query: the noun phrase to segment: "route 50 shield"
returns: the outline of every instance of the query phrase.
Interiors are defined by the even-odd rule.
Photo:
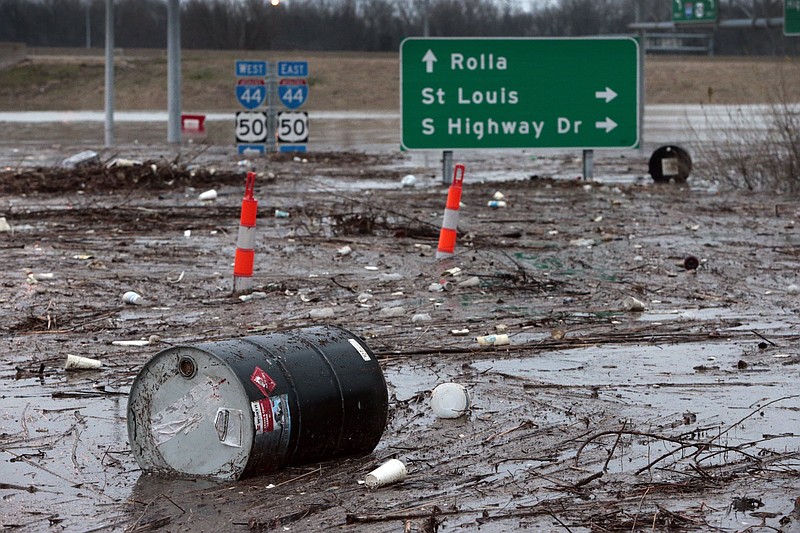
[[[239,103],[246,109],[255,109],[263,105],[266,95],[266,87],[264,79],[241,79],[237,81],[236,90],[236,96]]]
[[[308,114],[305,112],[280,112],[278,115],[278,132],[277,130],[278,141],[282,143],[306,143],[308,140]]]
[[[284,78],[279,81],[278,94],[281,101],[288,109],[296,109],[304,104],[308,96],[308,87],[306,79],[296,78]]]
[[[267,112],[236,112],[236,121],[235,134],[237,143],[248,143],[253,144],[266,142],[268,134],[267,119]]]

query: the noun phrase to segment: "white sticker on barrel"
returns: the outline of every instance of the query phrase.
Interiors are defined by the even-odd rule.
[[[151,432],[156,445],[159,446],[170,440],[182,432],[184,436],[197,429],[203,419],[203,413],[199,407],[211,402],[219,396],[215,384],[209,376],[206,379],[195,386],[169,406],[153,414],[151,420]]]
[[[662,168],[662,174],[666,176],[674,176],[679,174],[678,157],[667,157],[661,160]]]
[[[253,412],[254,418],[255,432],[257,435],[273,431],[274,427],[274,419],[271,402],[269,398],[266,398],[251,402],[251,409]]]
[[[353,345],[358,352],[361,356],[364,361],[370,361],[370,357],[366,350],[360,345],[357,340],[353,339],[348,339],[348,340],[352,346]]]
[[[218,408],[214,425],[221,443],[228,446],[240,448],[242,445],[242,429],[243,415],[241,410],[222,408]]]

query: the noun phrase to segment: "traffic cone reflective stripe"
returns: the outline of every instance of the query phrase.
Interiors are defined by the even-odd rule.
[[[462,187],[465,170],[465,166],[461,164],[456,164],[454,170],[453,182],[448,191],[448,195],[441,228],[437,250],[436,259],[454,255],[459,214],[459,210],[462,192]]]
[[[253,196],[254,190],[255,172],[248,172],[244,196],[242,201],[239,230],[237,238],[237,244],[234,263],[234,285],[233,292],[238,293],[247,290],[251,287],[254,267],[254,255],[257,206],[258,202]]]

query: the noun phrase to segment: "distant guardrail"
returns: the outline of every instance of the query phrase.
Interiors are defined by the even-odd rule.
[[[713,55],[713,35],[708,33],[645,33],[644,49],[646,53],[683,54],[702,54]]]

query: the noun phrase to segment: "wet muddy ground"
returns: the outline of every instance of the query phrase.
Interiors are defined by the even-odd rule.
[[[1,233],[0,319],[0,525],[7,530],[44,531],[573,531],[797,531],[800,512],[800,357],[798,321],[800,246],[800,199],[720,191],[700,176],[684,184],[654,185],[646,174],[646,160],[635,156],[598,158],[595,175],[620,178],[589,183],[567,177],[581,174],[575,157],[483,156],[468,160],[455,257],[437,262],[435,254],[447,191],[434,165],[423,167],[409,154],[326,153],[255,160],[259,209],[254,286],[264,297],[244,301],[231,295],[233,260],[246,165],[213,152],[173,154],[138,148],[132,153],[101,154],[143,159],[143,166],[68,170],[5,165],[0,177],[0,214],[11,228]],[[129,449],[126,427],[127,394],[137,372],[148,359],[167,346],[265,333],[316,324],[337,324],[362,336],[381,361],[390,392],[389,424],[372,455],[294,467],[279,473],[232,482],[167,478],[141,473]],[[457,420],[436,419],[429,405],[431,389],[449,380],[465,385],[472,395],[472,411]],[[410,472],[405,482],[369,491],[358,481],[389,457],[403,460]],[[68,353],[102,360],[99,371],[64,372]],[[479,346],[475,336],[506,332],[508,346]],[[147,298],[146,306],[123,305],[121,295],[132,289]],[[432,290],[454,266],[461,269],[447,292]],[[487,206],[497,190],[506,195],[506,208]],[[204,202],[197,195],[214,187],[218,199]],[[629,296],[643,302],[643,311],[627,310]],[[415,186],[400,186],[406,174],[416,175]],[[685,268],[687,255],[698,258],[698,268]],[[120,342],[146,340],[145,346],[120,346]]]

